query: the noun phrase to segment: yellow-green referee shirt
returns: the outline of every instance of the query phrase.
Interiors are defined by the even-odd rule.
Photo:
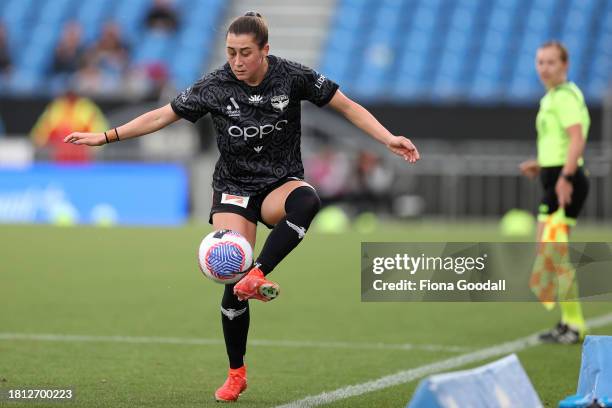
[[[581,124],[583,136],[586,141],[590,124],[590,116],[581,91],[573,82],[566,82],[548,90],[540,102],[540,108],[536,118],[538,163],[542,167],[549,167],[564,166],[567,157],[570,138],[564,129],[576,124]],[[582,156],[578,162],[579,167],[583,165]]]

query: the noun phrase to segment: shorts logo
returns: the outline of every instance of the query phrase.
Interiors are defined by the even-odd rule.
[[[284,95],[275,96],[271,98],[271,103],[274,109],[283,112],[286,107],[288,106],[289,102],[289,98],[288,96],[283,94]]]
[[[231,117],[240,117],[240,108],[239,106],[233,97],[230,97],[230,100],[231,104],[226,106],[227,111],[227,115]]]
[[[222,192],[221,204],[228,204],[235,205],[239,206],[243,208],[247,208],[249,197],[243,196],[234,195],[223,193]]]
[[[254,150],[258,153],[260,153],[263,147],[264,146],[256,146],[258,147],[254,147]]]

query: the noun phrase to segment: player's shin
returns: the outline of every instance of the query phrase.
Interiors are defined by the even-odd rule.
[[[230,368],[235,369],[242,367],[244,364],[244,356],[246,352],[246,347],[250,318],[248,301],[239,301],[233,293],[234,284],[227,284],[225,289],[221,304],[222,321],[223,331]]]

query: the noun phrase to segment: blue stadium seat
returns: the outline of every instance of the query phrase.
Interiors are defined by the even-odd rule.
[[[385,0],[380,2],[374,19],[372,31],[363,45],[365,50],[363,62],[360,67],[360,71],[355,81],[353,95],[365,99],[381,99],[386,95],[391,83],[392,72],[397,55],[398,44],[401,38],[402,2],[397,0]]]
[[[115,0],[87,0],[81,2],[76,14],[75,18],[79,21],[83,28],[83,39],[86,44],[90,44],[96,41],[99,36],[104,23],[107,21],[111,11],[115,5]]]
[[[143,36],[133,54],[133,62],[136,64],[143,64],[162,61],[166,60],[168,54],[171,46],[171,37],[162,33],[150,32]]]
[[[340,0],[332,25],[332,29],[326,45],[325,45],[319,69],[329,77],[341,84],[345,92],[351,93],[352,86],[351,82],[354,78],[354,73],[351,69],[354,65],[355,54],[358,52],[360,44],[363,40],[365,29],[359,29],[359,27],[363,27],[367,20],[367,16],[371,5],[369,0]]]
[[[354,95],[370,100],[391,97],[399,101],[453,101],[459,98],[474,103],[490,103],[533,104],[544,93],[534,68],[535,51],[544,41],[560,37],[571,53],[570,78],[584,88],[586,94],[601,101],[602,90],[612,79],[611,56],[612,48],[612,19],[607,15],[612,8],[612,1],[584,0],[568,0],[561,4],[555,0],[406,0],[400,2],[375,2],[367,0],[341,0],[322,65],[338,76],[340,81],[345,80],[359,88]],[[402,10],[398,32],[395,16],[385,16],[380,11],[386,7],[390,10]],[[354,66],[363,67],[356,79],[345,72]],[[374,18],[364,25],[363,11]],[[367,31],[363,38],[355,39],[354,32]],[[349,52],[338,52],[345,44],[350,44]],[[402,40],[396,41],[399,32]],[[360,45],[365,52],[359,52]]]
[[[40,4],[40,8],[38,12],[38,25],[48,25],[53,26],[57,29],[64,22],[74,9],[75,1],[71,0],[56,0],[49,2],[43,2]]]
[[[157,36],[147,32],[144,26],[144,18],[153,1],[147,0],[0,0],[0,19],[6,25],[11,55],[15,62],[15,72],[8,84],[11,92],[20,93],[58,89],[65,83],[65,78],[45,78],[52,59],[54,50],[64,25],[68,21],[74,19],[82,24],[85,47],[98,39],[104,23],[113,21],[119,24],[124,39],[131,47],[134,64],[162,61],[167,64],[176,83],[184,84],[193,82],[201,73],[210,54],[212,40],[217,31],[226,6],[225,0],[177,0],[175,4],[181,20],[181,27],[176,36]]]
[[[151,3],[150,0],[131,0],[127,1],[122,1],[118,3],[111,17],[115,21],[120,25],[122,34],[129,44],[134,44],[138,43],[143,30],[143,22]]]
[[[32,6],[33,0],[7,0],[7,1],[2,11],[2,19],[5,23],[9,24],[16,22],[22,22],[27,20],[28,16],[33,13],[34,9]]]

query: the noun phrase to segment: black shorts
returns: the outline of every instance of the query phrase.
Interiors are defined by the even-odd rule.
[[[543,187],[544,193],[538,209],[539,216],[539,220],[543,221],[545,217],[555,212],[558,208],[558,198],[555,189],[557,181],[562,169],[562,165],[557,167],[542,167],[540,173],[540,180]],[[589,189],[589,180],[582,167],[576,170],[572,184],[573,190],[570,204],[565,209],[565,215],[570,225],[574,224],[583,207],[585,201],[587,197]]]
[[[234,213],[242,216],[255,224],[259,221],[269,228],[275,227],[267,223],[262,218],[261,213],[261,209],[263,202],[270,192],[290,181],[304,181],[296,177],[286,177],[271,185],[261,192],[250,196],[241,196],[215,191],[213,193],[213,200],[208,223],[213,224],[213,215],[217,213]]]

